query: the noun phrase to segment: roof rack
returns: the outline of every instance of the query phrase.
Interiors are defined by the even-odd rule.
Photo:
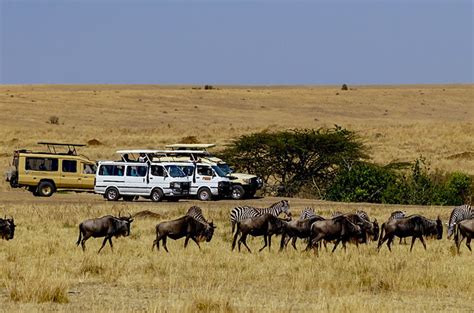
[[[180,143],[176,144],[167,145],[164,147],[178,150],[189,150],[204,149],[211,148],[217,146],[214,144],[181,144]]]
[[[56,147],[68,147],[68,151],[67,154],[72,155],[77,155],[76,147],[81,147],[86,146],[85,144],[65,143],[44,142],[43,142],[38,142],[38,144],[46,145],[50,153],[55,154],[60,154],[56,151]]]

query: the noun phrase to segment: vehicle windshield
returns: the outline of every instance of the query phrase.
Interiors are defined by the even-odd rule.
[[[194,167],[192,166],[179,166],[180,169],[188,176],[192,176],[194,171]]]
[[[178,166],[174,165],[168,165],[164,167],[167,169],[165,170],[167,170],[171,177],[185,177],[187,176]]]
[[[232,173],[232,171],[228,164],[224,163],[220,163],[222,164],[218,164],[218,166],[222,172],[224,172],[226,175]]]
[[[218,166],[214,165],[212,167],[217,174],[218,176],[222,177],[226,177],[226,173],[219,168]]]

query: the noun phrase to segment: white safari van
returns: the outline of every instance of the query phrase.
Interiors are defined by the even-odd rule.
[[[190,186],[190,179],[177,165],[172,162],[164,162],[154,163],[150,162],[148,158],[138,160],[124,159],[126,154],[132,154],[131,151],[125,151],[121,161],[103,161],[99,162],[97,169],[94,188],[95,193],[101,194],[108,200],[115,201],[121,198],[127,201],[131,201],[139,196],[158,202],[166,198],[174,200],[189,196]],[[146,155],[144,151],[142,154]]]

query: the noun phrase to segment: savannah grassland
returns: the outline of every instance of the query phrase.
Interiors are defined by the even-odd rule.
[[[341,312],[473,311],[474,256],[463,246],[460,255],[456,255],[451,240],[429,240],[426,252],[418,241],[412,253],[408,252],[409,246],[394,244],[392,254],[384,247],[378,254],[373,243],[357,247],[349,245],[347,251],[338,250],[332,255],[323,251],[319,257],[291,249],[278,254],[279,237],[273,239],[272,251],[256,252],[262,243],[260,238],[248,242],[254,253],[230,251],[231,238],[228,214],[230,209],[240,203],[265,207],[280,199],[270,197],[255,200],[206,202],[182,201],[178,203],[122,202],[110,203],[93,194],[56,194],[49,198],[35,198],[22,190],[11,190],[5,182],[0,187],[0,214],[14,215],[17,226],[14,241],[0,241],[0,310],[13,311],[172,312],[264,312],[317,311]],[[227,143],[236,136],[254,131],[339,125],[357,131],[368,147],[374,162],[409,161],[423,155],[431,162],[431,167],[446,171],[456,170],[474,174],[474,94],[472,85],[451,85],[447,86],[358,86],[343,92],[339,87],[234,87],[218,86],[218,90],[199,90],[186,86],[165,87],[151,86],[0,86],[0,168],[7,168],[13,149],[34,148],[37,141],[86,142],[94,138],[103,144],[86,148],[81,151],[94,159],[114,159],[114,151],[121,148],[153,148],[178,141],[185,136],[197,136],[201,142]],[[155,223],[182,215],[193,204],[200,205],[208,218],[218,225],[213,241],[201,244],[201,251],[192,242],[185,251],[181,241],[168,241],[170,253],[151,251]],[[75,246],[78,225],[83,219],[121,212],[137,213],[146,210],[157,212],[159,217],[136,217],[130,237],[114,239],[115,253],[107,247],[97,256],[101,240],[89,239],[86,254]],[[335,210],[348,211],[363,209],[380,221],[386,220],[391,211],[400,209],[434,218],[438,215],[446,222],[451,208],[337,203],[305,199],[290,199],[292,210],[295,215],[306,206],[312,206],[325,217]],[[48,124],[50,116],[59,116],[59,125]]]

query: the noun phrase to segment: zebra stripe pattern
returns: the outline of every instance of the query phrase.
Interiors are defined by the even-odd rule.
[[[454,228],[455,224],[463,220],[470,219],[474,218],[474,211],[470,205],[463,205],[454,208],[451,213],[448,225],[448,239],[452,236],[454,232]]]
[[[310,218],[317,216],[316,215],[313,208],[309,207],[307,207],[303,209],[300,215],[299,220],[304,220]]]
[[[230,215],[230,219],[232,226],[232,233],[234,232],[235,226],[237,223],[245,219],[252,218],[268,213],[277,216],[283,212],[288,217],[292,216],[289,211],[289,204],[288,200],[283,200],[273,204],[267,208],[257,208],[248,206],[240,207],[236,207],[232,209]]]
[[[365,220],[370,222],[370,219],[368,215],[365,211],[361,210],[357,210],[356,213],[358,216]]]
[[[191,216],[192,217],[196,220],[206,225],[210,224],[209,223],[204,217],[201,208],[196,206],[193,206],[189,208],[186,214],[187,216]]]

